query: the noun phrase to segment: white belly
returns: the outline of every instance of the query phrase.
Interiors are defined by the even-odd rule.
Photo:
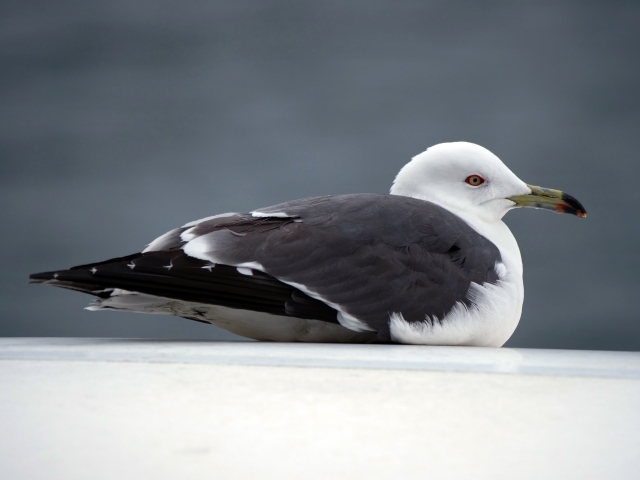
[[[119,290],[109,298],[96,300],[95,304],[87,308],[92,310],[115,309],[142,313],[165,314],[191,318],[207,322],[241,336],[257,340],[288,342],[369,343],[376,340],[376,334],[372,332],[358,332],[352,331],[336,323],[275,315],[259,312],[228,308],[222,306],[189,302]]]

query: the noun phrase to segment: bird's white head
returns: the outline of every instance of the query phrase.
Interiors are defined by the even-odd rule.
[[[497,222],[512,208],[524,206],[552,209],[559,213],[571,213],[580,216],[587,215],[581,205],[573,198],[559,191],[541,188],[526,184],[521,180],[495,155],[481,146],[466,142],[454,142],[435,145],[413,158],[398,174],[391,189],[391,194],[411,197],[433,202],[455,213],[471,214],[488,222]]]

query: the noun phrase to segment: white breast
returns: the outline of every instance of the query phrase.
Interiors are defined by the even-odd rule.
[[[508,228],[503,222],[487,223],[476,218],[465,218],[465,214],[455,213],[460,216],[479,233],[495,244],[501,253],[502,261],[494,266],[500,280],[495,284],[471,284],[467,297],[473,303],[470,308],[459,302],[442,320],[428,318],[419,323],[410,323],[404,320],[401,312],[393,312],[390,316],[390,332],[393,340],[402,343],[436,345],[460,345],[500,347],[509,339],[517,326],[521,315],[524,293],[522,277],[522,262],[517,242]]]

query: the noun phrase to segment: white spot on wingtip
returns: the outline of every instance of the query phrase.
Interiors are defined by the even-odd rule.
[[[135,267],[135,265],[133,261],[129,264],[127,264],[127,268],[128,267],[133,270]]]
[[[95,274],[97,271],[98,270],[94,267],[90,270],[92,274]]]
[[[173,267],[172,260],[169,265],[163,266],[163,268],[165,268],[169,271]]]
[[[253,275],[253,271],[249,268],[243,267],[237,267],[237,270],[240,274],[252,276]]]
[[[59,275],[58,273],[54,273],[53,276],[54,279],[57,279]]]
[[[210,271],[211,273],[211,271],[216,265],[215,263],[211,263],[207,265],[201,267],[202,269],[206,269]]]

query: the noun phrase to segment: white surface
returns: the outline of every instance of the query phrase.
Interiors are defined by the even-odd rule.
[[[276,479],[377,478],[563,478],[637,478],[640,462],[640,353],[548,351],[441,347],[313,345],[249,343],[170,342],[45,339],[0,339],[0,479],[192,478],[272,478]]]
[[[249,342],[205,342],[75,338],[0,338],[0,359],[96,361],[226,364],[246,365],[353,368],[476,372],[640,378],[640,353],[631,352],[581,351],[493,348],[441,347],[398,345],[355,345]]]

